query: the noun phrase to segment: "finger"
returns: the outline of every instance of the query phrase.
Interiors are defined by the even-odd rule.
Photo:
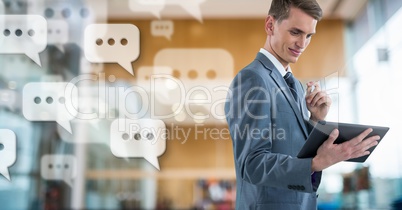
[[[325,143],[330,144],[328,145],[333,145],[335,141],[338,137],[339,135],[339,131],[338,129],[334,129],[330,134],[328,138]]]
[[[369,151],[362,151],[364,152],[360,151],[359,153],[354,153],[351,157],[350,159],[357,158],[369,155],[371,152]]]
[[[307,88],[306,101],[309,103],[311,103],[312,98],[314,97],[317,92],[319,92],[320,88],[317,91],[317,84],[319,88],[319,86],[318,82],[309,81],[311,82],[307,83]],[[313,88],[314,86],[314,90]]]
[[[365,139],[360,143],[357,145],[355,145],[361,148],[366,148],[367,150],[367,146],[369,148],[373,147],[369,145],[371,145],[379,141],[377,140],[380,140],[380,136],[376,135],[377,136],[373,136]]]
[[[307,86],[307,93],[310,93],[313,87],[314,83],[315,82],[311,81],[306,84]]]
[[[359,150],[352,154],[353,157],[359,157],[364,156],[370,154],[369,148],[370,150],[373,147],[377,146],[379,142],[378,143],[379,138],[371,138],[373,139],[369,140],[368,139],[362,142],[370,141],[369,142],[369,144],[367,144],[362,148],[364,149]]]
[[[321,91],[322,92],[317,93],[313,99],[311,103],[312,106],[316,106],[318,101],[322,100],[323,101],[325,102],[327,96],[326,93]]]
[[[357,136],[351,140],[349,141],[352,143],[355,145],[356,145],[363,141],[373,130],[372,128],[369,128],[367,129]]]
[[[314,106],[318,106],[318,107],[324,104],[329,107],[331,106],[332,102],[331,98],[327,95],[326,96],[318,100],[315,105],[311,105]]]
[[[317,80],[317,83],[316,81],[314,85],[315,87],[314,91],[317,90],[317,92],[320,92],[321,90],[320,84]]]

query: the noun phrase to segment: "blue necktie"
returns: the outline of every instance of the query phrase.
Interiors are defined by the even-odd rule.
[[[298,100],[295,84],[295,80],[291,72],[287,72],[285,76],[284,77],[285,80],[294,98],[297,103],[298,101]]]

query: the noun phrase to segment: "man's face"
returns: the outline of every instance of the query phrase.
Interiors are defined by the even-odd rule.
[[[295,63],[303,52],[307,47],[311,41],[311,37],[315,32],[317,21],[312,17],[301,10],[296,8],[291,8],[288,18],[279,22],[274,20],[273,29],[269,42],[271,47],[274,52],[274,56],[286,67],[290,63]]]

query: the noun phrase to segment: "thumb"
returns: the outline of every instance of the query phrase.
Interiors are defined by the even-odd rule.
[[[330,143],[331,145],[334,144],[335,140],[337,139],[339,135],[339,131],[338,129],[334,129],[330,134],[327,140],[329,145]]]

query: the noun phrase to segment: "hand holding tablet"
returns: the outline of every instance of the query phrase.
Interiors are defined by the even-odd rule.
[[[338,162],[345,160],[353,162],[364,162],[373,151],[384,136],[388,132],[389,128],[385,127],[362,125],[330,122],[320,121],[314,128],[303,147],[300,151],[297,157],[300,158],[310,158],[318,156],[317,151],[321,159],[320,161],[326,163],[320,164],[325,168]],[[321,145],[323,145],[321,150],[326,150],[325,152],[319,151]],[[347,159],[342,159],[345,157],[351,157]]]

